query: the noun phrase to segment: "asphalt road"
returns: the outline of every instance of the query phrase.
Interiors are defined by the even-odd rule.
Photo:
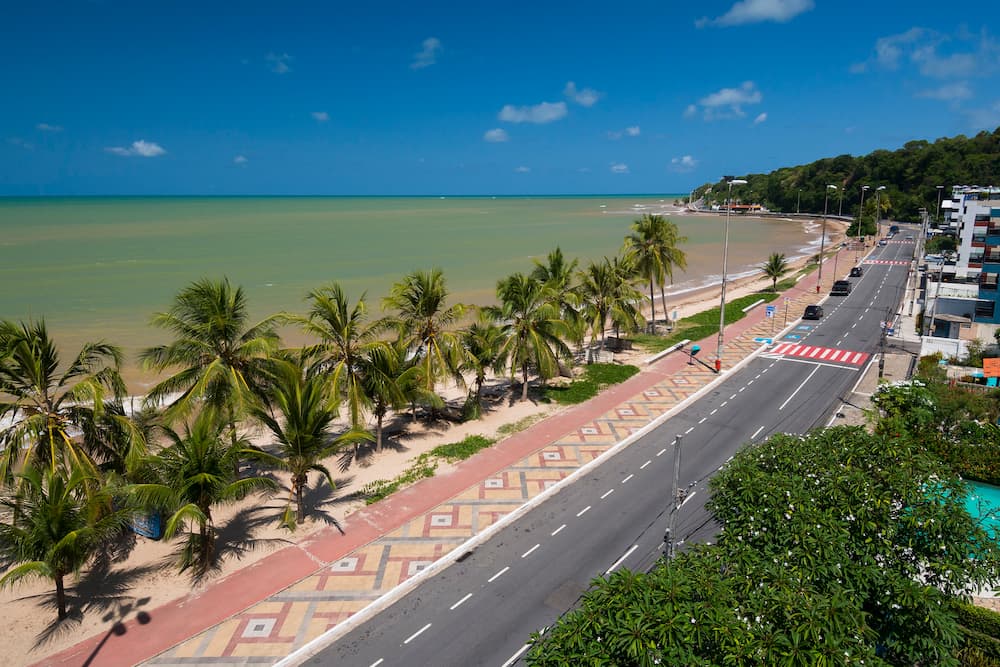
[[[674,535],[679,544],[710,541],[717,530],[704,507],[707,480],[747,442],[758,442],[777,432],[802,433],[826,423],[838,400],[852,389],[879,346],[883,322],[895,312],[902,297],[915,243],[902,240],[912,230],[904,230],[868,259],[883,263],[867,263],[850,296],[827,298],[822,320],[800,323],[787,354],[763,353],[740,370],[724,376],[715,389],[557,494],[386,609],[307,660],[304,664],[373,667],[377,665],[500,666],[517,664],[523,655],[530,633],[552,624],[575,603],[592,578],[619,568],[648,569],[663,553],[676,441],[680,435],[682,455],[679,479],[688,492],[676,520]],[[846,364],[828,359],[845,356],[844,351],[852,351]],[[843,278],[851,266],[840,265],[837,277]],[[783,315],[780,301],[776,316]]]

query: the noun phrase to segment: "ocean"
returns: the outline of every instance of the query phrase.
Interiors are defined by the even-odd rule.
[[[167,340],[165,333],[148,326],[153,313],[167,309],[174,294],[195,279],[228,277],[232,283],[243,286],[255,318],[280,311],[305,312],[304,294],[329,281],[339,281],[353,300],[366,292],[372,316],[380,315],[380,302],[393,282],[414,269],[442,268],[454,300],[480,304],[493,302],[496,280],[517,271],[526,272],[557,245],[568,256],[584,261],[617,254],[633,220],[643,213],[663,213],[680,195],[653,196],[519,197],[190,197],[0,198],[0,317],[16,320],[43,319],[65,355],[74,353],[84,341],[103,339],[124,347],[133,368],[138,349]],[[791,258],[815,251],[818,233],[797,221],[735,217],[731,220],[729,266],[730,277],[750,273],[775,251]],[[667,214],[689,241],[682,246],[688,257],[688,271],[676,273],[671,293],[681,293],[720,281],[724,217]]]

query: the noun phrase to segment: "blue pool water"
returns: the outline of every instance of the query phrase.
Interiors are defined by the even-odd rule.
[[[994,538],[1000,539],[1000,487],[969,481],[969,493],[966,497],[966,508],[970,515],[981,520],[985,528],[993,533]]]

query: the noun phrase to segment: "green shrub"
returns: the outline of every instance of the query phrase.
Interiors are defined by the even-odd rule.
[[[578,404],[596,396],[600,391],[608,386],[622,382],[638,372],[638,367],[627,365],[605,364],[590,364],[585,367],[584,375],[566,386],[558,387],[545,387],[542,392],[543,400],[552,401],[565,405]]]
[[[957,616],[957,620],[964,627],[989,636],[1000,638],[1000,613],[974,605],[955,601],[954,606]]]
[[[716,307],[679,320],[670,334],[666,336],[657,336],[650,334],[633,335],[629,338],[635,344],[652,353],[661,351],[683,340],[698,341],[718,333],[720,309]],[[770,302],[775,300],[781,295],[773,292],[759,292],[741,297],[726,304],[726,323],[730,324],[739,320],[746,316],[742,309],[759,300]]]
[[[454,443],[450,443],[433,448],[430,452],[433,456],[443,459],[451,463],[469,458],[479,451],[492,445],[495,441],[480,435],[470,435],[461,441]]]
[[[376,480],[362,487],[361,493],[365,498],[366,505],[370,505],[390,495],[405,486],[424,478],[433,477],[438,464],[430,462],[428,454],[423,454],[417,458],[414,465],[392,480]]]
[[[524,430],[546,416],[542,414],[536,414],[527,416],[516,422],[501,425],[497,429],[497,433],[502,437],[507,437]]]

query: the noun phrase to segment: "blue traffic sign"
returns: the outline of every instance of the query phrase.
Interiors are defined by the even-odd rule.
[[[768,344],[769,345],[773,343],[773,339],[772,338],[762,337],[755,337],[754,340],[755,342],[760,343]]]
[[[788,340],[798,340],[802,337],[801,336],[794,334],[789,334],[784,337],[784,338]]]

